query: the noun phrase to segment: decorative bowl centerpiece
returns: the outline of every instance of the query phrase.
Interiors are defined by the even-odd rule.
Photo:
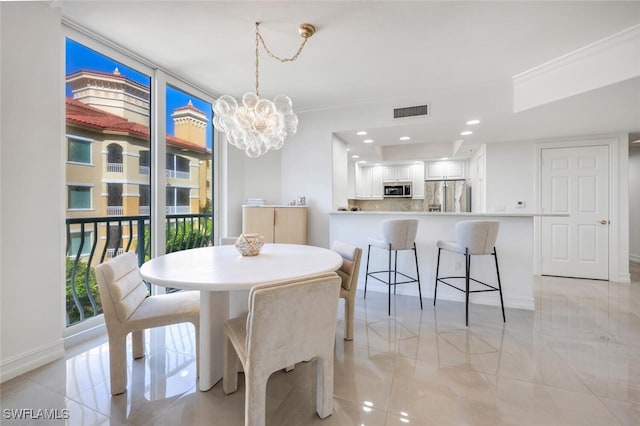
[[[251,234],[241,234],[237,240],[234,245],[239,252],[243,256],[255,256],[259,254],[264,244],[264,237],[256,233]]]

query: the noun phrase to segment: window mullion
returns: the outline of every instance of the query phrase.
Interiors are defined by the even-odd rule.
[[[156,70],[152,79],[151,126],[151,212],[151,248],[152,258],[165,254],[166,248],[166,198],[165,185],[166,179],[165,175],[166,163],[166,121],[164,112],[166,108],[166,77],[162,71]]]

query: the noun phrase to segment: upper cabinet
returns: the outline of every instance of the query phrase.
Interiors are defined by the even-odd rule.
[[[417,163],[410,166],[411,167],[412,183],[412,187],[413,191],[412,196],[413,199],[424,199],[424,191],[425,187],[424,182],[425,178],[424,169],[424,163]]]
[[[384,168],[380,166],[361,167],[356,164],[355,173],[355,197],[358,199],[381,199],[383,190],[383,178]]]
[[[384,182],[393,181],[412,181],[412,165],[401,165],[399,166],[384,166]]]
[[[455,179],[462,179],[466,178],[466,162],[459,160],[447,160],[445,161],[429,161],[425,162],[425,180]]]
[[[424,163],[417,163],[415,164],[392,166],[365,166],[355,165],[354,173],[355,189],[355,199],[383,199],[383,187],[385,182],[412,182],[412,198],[419,199],[424,198]]]

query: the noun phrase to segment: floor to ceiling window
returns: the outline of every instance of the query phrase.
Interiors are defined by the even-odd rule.
[[[181,81],[173,83],[173,78],[157,68],[132,59],[127,53],[104,45],[86,34],[70,30],[65,42],[66,56],[65,103],[67,212],[66,217],[66,305],[67,325],[76,327],[88,319],[100,315],[102,311],[93,269],[96,265],[124,252],[136,251],[140,264],[152,256],[153,239],[167,243],[153,249],[153,255],[210,244],[213,240],[213,135],[211,121],[211,99]],[[152,120],[157,101],[152,93],[162,93],[166,98],[158,104],[167,106],[156,121]],[[172,81],[161,88],[158,82]],[[158,225],[153,227],[155,210]]]
[[[166,143],[165,147],[166,157],[166,234],[167,238],[166,253],[200,245],[200,240],[210,241],[212,236],[212,189],[213,163],[212,148],[213,144],[211,118],[212,105],[189,91],[170,84],[166,85]]]

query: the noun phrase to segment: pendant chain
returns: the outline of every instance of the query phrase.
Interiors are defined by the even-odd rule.
[[[256,94],[259,98],[259,45],[262,44],[262,45],[269,56],[283,63],[286,62],[292,62],[296,60],[299,56],[307,42],[308,37],[303,37],[303,41],[299,47],[296,53],[290,58],[283,58],[273,54],[267,46],[262,36],[259,32],[259,22],[256,22],[255,54],[256,58],[255,62],[256,70],[255,74],[256,80]]]

